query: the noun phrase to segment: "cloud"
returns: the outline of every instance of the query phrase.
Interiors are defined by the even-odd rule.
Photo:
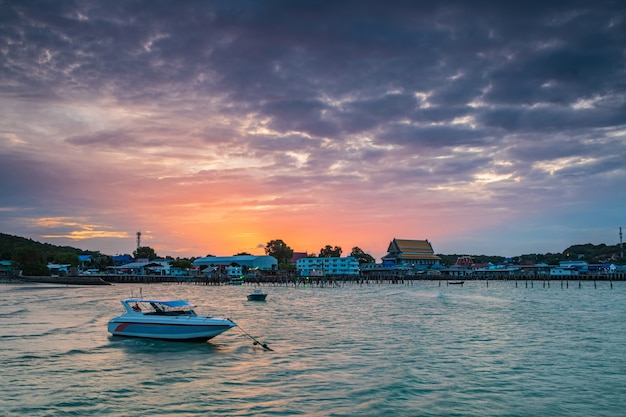
[[[565,205],[579,205],[590,196],[614,208],[623,205],[626,96],[623,92],[625,12],[617,2],[535,2],[519,4],[401,1],[388,4],[375,1],[307,2],[271,1],[165,2],[117,2],[91,1],[53,3],[4,2],[0,50],[0,169],[3,198],[0,219],[1,228],[48,239],[85,239],[113,250],[138,229],[153,231],[145,239],[167,251],[232,252],[278,238],[311,248],[333,245],[374,247],[380,254],[394,235],[452,242],[471,242],[471,237],[488,229],[524,227],[524,219],[555,221]],[[52,233],[34,220],[44,218],[79,218],[81,223]],[[582,209],[580,223],[614,223],[618,215],[593,216]],[[494,247],[520,251],[525,242],[499,237]]]

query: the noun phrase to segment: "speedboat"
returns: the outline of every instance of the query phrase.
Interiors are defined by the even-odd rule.
[[[262,292],[263,291],[259,289],[255,289],[252,294],[247,295],[247,296],[248,301],[265,301],[267,294]]]
[[[206,341],[236,326],[234,322],[229,319],[197,315],[193,309],[194,305],[184,300],[155,300],[139,298],[130,298],[121,300],[125,310],[124,314],[112,318],[108,324],[108,330],[112,335],[121,336],[138,337],[160,339],[188,341]]]

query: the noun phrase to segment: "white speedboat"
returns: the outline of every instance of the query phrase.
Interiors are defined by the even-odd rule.
[[[247,295],[248,302],[249,301],[265,301],[267,294],[262,292],[263,291],[259,289],[255,289],[252,293]]]
[[[126,311],[122,315],[112,318],[108,324],[108,330],[112,335],[172,340],[207,341],[237,325],[229,319],[198,315],[194,312],[192,303],[182,300],[154,300],[138,298],[120,300]]]

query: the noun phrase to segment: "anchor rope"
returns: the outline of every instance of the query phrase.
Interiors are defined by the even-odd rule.
[[[241,333],[249,338],[253,341],[253,345],[258,345],[269,351],[273,351],[267,344],[259,342],[259,341],[248,333],[243,330],[239,325],[236,325],[236,326],[240,331]]]

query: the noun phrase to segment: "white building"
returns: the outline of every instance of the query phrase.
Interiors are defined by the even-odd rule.
[[[157,259],[150,261],[146,259],[142,259],[135,262],[129,263],[119,266],[110,266],[106,269],[118,274],[145,275],[170,275],[171,266],[169,260],[163,259]]]
[[[241,266],[227,266],[226,269],[227,274],[229,277],[233,277],[238,278],[236,277],[241,277],[243,273],[242,268]]]
[[[310,258],[306,258],[301,258],[296,261],[296,269],[300,271],[300,276],[315,276],[338,275],[359,275],[359,264],[357,259],[353,257],[332,257]]]

